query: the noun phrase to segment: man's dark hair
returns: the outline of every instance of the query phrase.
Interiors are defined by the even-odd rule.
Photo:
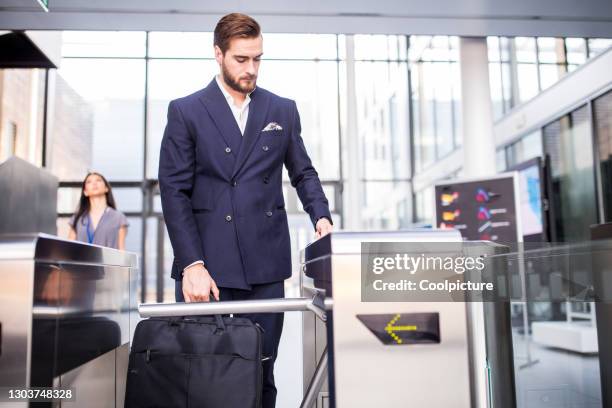
[[[214,31],[214,44],[220,48],[224,55],[229,47],[231,39],[236,38],[255,38],[261,35],[260,25],[251,17],[247,15],[239,13],[231,13],[221,18],[217,24]]]

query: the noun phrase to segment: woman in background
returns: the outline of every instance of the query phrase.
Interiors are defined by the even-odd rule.
[[[124,250],[128,224],[126,216],[117,210],[110,184],[101,174],[94,172],[89,172],[83,182],[79,204],[76,212],[69,221],[70,228],[69,239]]]

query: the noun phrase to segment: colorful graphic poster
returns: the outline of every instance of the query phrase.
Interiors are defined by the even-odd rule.
[[[436,204],[436,227],[441,228],[453,228],[459,230],[465,240],[486,240],[496,242],[508,243],[517,242],[518,238],[517,229],[517,212],[514,187],[514,174],[488,179],[463,181],[459,180],[435,186]]]

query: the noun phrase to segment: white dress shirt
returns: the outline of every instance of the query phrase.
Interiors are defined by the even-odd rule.
[[[244,132],[248,118],[250,101],[251,101],[250,94],[252,93],[247,94],[242,106],[235,105],[234,100],[230,93],[226,90],[220,80],[218,74],[215,78],[217,84],[224,96],[236,121],[242,135],[244,135]],[[187,266],[183,271],[188,268],[197,264],[204,264],[203,260],[199,260]]]
[[[234,99],[228,91],[224,87],[220,80],[218,74],[215,79],[226,100],[239,127],[242,135],[244,134],[244,132],[248,118],[250,101],[251,101],[250,94],[251,93],[247,94],[242,106],[235,105]]]

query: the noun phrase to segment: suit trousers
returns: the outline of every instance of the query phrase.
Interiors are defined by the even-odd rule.
[[[271,357],[263,362],[262,408],[275,408],[277,391],[275,386],[273,370],[278,351],[279,344],[282,331],[284,317],[284,313],[265,313],[263,314],[236,314],[235,317],[246,317],[259,324],[263,329],[263,357]],[[235,300],[250,300],[284,298],[284,281],[265,284],[251,285],[251,289],[247,290],[230,288],[220,288],[220,301]],[[182,291],[182,280],[175,280],[175,296],[177,302],[184,302],[184,297]]]

